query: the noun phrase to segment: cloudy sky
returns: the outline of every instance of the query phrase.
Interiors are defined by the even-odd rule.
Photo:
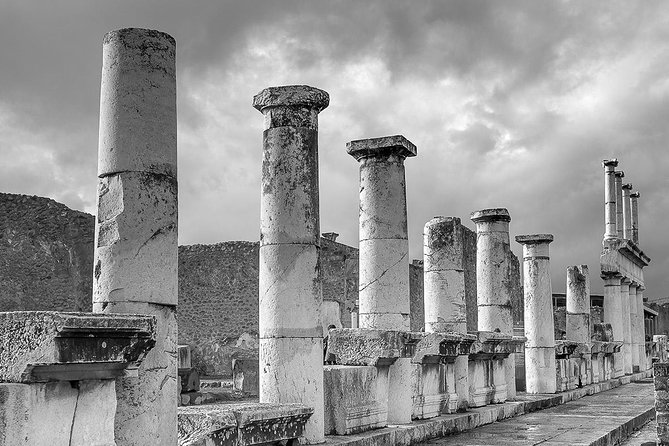
[[[418,146],[418,157],[406,160],[411,258],[421,258],[423,224],[435,215],[458,216],[471,227],[470,212],[487,207],[507,207],[512,215],[511,234],[552,233],[556,240],[551,246],[554,291],[564,291],[566,265],[588,263],[592,274],[593,292],[602,292],[597,265],[604,228],[603,158],[617,157],[628,181],[640,192],[640,246],[654,260],[646,271],[647,297],[669,296],[669,238],[663,230],[669,220],[669,3],[665,1],[473,1],[196,1],[0,0],[0,191],[45,196],[94,214],[102,36],[111,29],[142,26],[167,32],[177,39],[180,244],[258,239],[262,117],[251,105],[252,96],[268,85],[307,84],[329,91],[332,105],[320,114],[321,230],[341,233],[339,241],[357,246],[358,165],[345,151],[346,141],[401,133]],[[521,246],[511,241],[517,255]]]

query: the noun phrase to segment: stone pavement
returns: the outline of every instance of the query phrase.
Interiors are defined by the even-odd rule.
[[[657,439],[657,425],[654,418],[650,421],[639,430],[630,435],[630,437],[619,446],[655,446]]]
[[[611,445],[618,444],[654,417],[654,406],[653,385],[649,379],[641,382],[635,382],[551,408],[480,427],[470,431],[433,440],[421,445],[465,445],[469,446],[490,445],[535,445],[550,446]],[[641,445],[651,440],[640,438],[640,442],[628,444]]]

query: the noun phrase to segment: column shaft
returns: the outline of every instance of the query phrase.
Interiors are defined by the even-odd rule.
[[[639,235],[638,233],[639,225],[638,218],[639,220],[638,205],[638,200],[640,197],[639,191],[634,193],[630,194],[631,202],[631,211],[632,233],[632,240],[635,244],[639,245]]]
[[[646,336],[645,325],[643,297],[643,292],[644,288],[642,286],[638,286],[636,291],[637,307],[637,324],[639,344],[638,348],[639,350],[639,357],[640,367],[642,371],[646,370],[648,365],[645,347]]]
[[[622,348],[624,356],[624,370],[625,374],[631,374],[633,370],[632,357],[632,343],[631,324],[630,301],[629,291],[630,285],[630,281],[623,278],[620,288],[620,293],[622,305],[623,329],[623,339],[624,343]]]
[[[624,176],[624,172],[620,171],[615,171],[615,185],[616,213],[616,234],[617,238],[622,239],[624,236],[624,217],[622,193],[622,179]]]
[[[590,283],[587,265],[567,267],[566,308],[566,325],[567,339],[577,342],[587,344],[591,344],[590,333]]]
[[[624,341],[623,314],[623,307],[620,286],[621,281],[620,277],[605,277],[604,278],[604,303],[603,301],[604,322],[611,324],[614,341]],[[622,351],[614,354],[614,358],[615,378],[624,374],[624,356]]]
[[[304,435],[308,443],[324,442],[324,411],[321,306],[319,195],[318,164],[318,113],[329,105],[329,95],[323,91],[309,86],[283,86],[267,88],[256,95],[252,104],[265,116],[265,128],[263,142],[259,268],[259,359],[260,401],[274,403],[299,403],[314,407],[314,413],[307,422]]]
[[[525,335],[527,339],[525,350],[526,387],[527,393],[556,393],[556,369],[555,346],[549,256],[549,243],[553,241],[553,236],[549,234],[539,234],[535,235],[517,236],[515,240],[523,245],[523,265],[525,306],[524,319]]]
[[[630,193],[631,195],[632,184],[622,184],[623,214],[623,238],[627,240],[633,240],[633,228],[632,217],[631,200]]]
[[[115,432],[117,445],[177,444],[177,420],[176,416],[177,382],[176,344],[177,340],[176,312],[178,284],[177,264],[177,174],[175,41],[171,36],[157,31],[142,29],[122,29],[108,33],[104,38],[102,78],[101,85],[96,234],[94,258],[93,311],[105,313],[153,314],[157,320],[156,344],[139,367],[138,377],[117,379],[117,400]]]
[[[637,288],[637,284],[631,284],[629,288],[630,315],[631,351],[632,372],[636,373],[640,370],[639,345],[640,342],[639,337],[638,323],[637,312],[638,312],[637,305],[637,300],[636,296]]]
[[[615,168],[618,164],[618,160],[612,159],[614,160],[604,160],[603,163],[605,170],[605,232],[604,239],[609,239],[617,237],[616,226],[616,201],[615,178]]]

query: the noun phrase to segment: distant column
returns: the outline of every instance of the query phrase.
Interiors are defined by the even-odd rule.
[[[537,234],[535,235],[521,235],[516,237],[516,241],[523,245],[523,265],[525,305],[524,320],[525,335],[527,339],[525,349],[526,387],[528,393],[556,393],[556,367],[554,329],[549,257],[549,245],[553,240],[553,236],[549,234]]]
[[[360,163],[359,248],[359,328],[408,331],[410,327],[409,266],[407,220],[406,187],[404,161],[406,157],[416,156],[417,147],[400,135],[352,141],[347,144],[347,152]],[[389,386],[388,423],[393,424],[411,423],[412,407],[411,370],[411,358],[399,358],[390,366],[388,374]]]
[[[176,313],[178,284],[177,203],[177,149],[175,40],[167,34],[153,30],[129,28],[109,32],[104,36],[100,108],[98,163],[98,187],[93,290],[93,311],[100,313],[125,313],[154,315],[157,320],[156,344],[143,361],[135,378],[130,377],[117,380],[117,399],[115,434],[118,446],[156,444],[172,445],[177,443],[176,401],[177,397],[177,334]]]
[[[639,224],[638,199],[640,198],[640,194],[638,191],[630,194],[631,204],[631,211],[632,233],[632,240],[635,244],[639,245],[639,233],[638,235]]]
[[[619,162],[615,159],[610,160],[604,160],[603,165],[605,169],[605,232],[604,239],[606,240],[616,238],[617,234],[616,225],[616,199],[615,176],[615,166],[616,168]]]
[[[621,186],[622,190],[623,208],[623,238],[627,240],[633,240],[633,224],[632,217],[631,200],[631,196],[632,184],[627,183]]]
[[[623,171],[616,171],[614,175],[615,175],[616,206],[616,230],[617,238],[622,239],[624,238],[624,216],[622,194],[622,180],[625,175]]]
[[[511,218],[506,208],[493,208],[476,211],[471,214],[471,220],[476,224],[477,236],[477,255],[476,260],[478,328],[481,331],[497,331],[513,336],[512,307],[511,303],[510,266],[507,256],[509,245],[509,225]],[[512,353],[505,362],[505,373],[508,398],[514,398],[516,394],[515,377],[515,358]]]
[[[623,306],[621,296],[621,280],[620,276],[612,275],[614,276],[602,276],[604,284],[603,318],[605,323],[610,323],[613,331],[613,337],[615,341],[624,341],[623,314]],[[624,375],[624,356],[622,351],[614,354],[614,362],[615,378]]]
[[[646,288],[642,285],[639,285],[636,290],[637,308],[637,318],[638,338],[640,343],[639,347],[639,359],[641,371],[647,370],[647,359],[645,347],[646,336],[645,327],[645,321],[643,297],[643,292]]]
[[[425,332],[440,332],[451,331],[463,334],[467,333],[466,323],[467,319],[465,297],[463,255],[463,233],[460,219],[456,217],[435,217],[426,223],[424,230],[424,288]],[[455,360],[454,366],[455,382],[455,390],[459,397],[458,408],[462,410],[466,409],[468,405],[468,355],[458,355]]]
[[[632,343],[631,324],[630,301],[629,289],[631,281],[626,278],[621,279],[620,292],[622,306],[623,328],[623,339],[624,343],[622,349],[624,357],[624,370],[625,374],[631,374],[633,370],[632,357]]]
[[[566,319],[566,325],[567,339],[577,342],[587,344],[591,344],[590,333],[590,286],[589,273],[587,265],[567,266]]]
[[[634,281],[629,287],[630,316],[631,336],[631,352],[632,372],[635,373],[640,370],[639,343],[640,343],[638,325],[638,316],[637,299],[636,295],[638,286]]]
[[[300,403],[316,408],[305,428],[305,439],[310,443],[324,442],[324,415],[322,330],[320,309],[322,302],[320,270],[320,238],[318,148],[318,114],[329,105],[329,95],[324,91],[304,85],[265,88],[253,98],[253,106],[264,114],[261,204],[261,225],[259,272],[259,327],[260,401],[274,403]]]

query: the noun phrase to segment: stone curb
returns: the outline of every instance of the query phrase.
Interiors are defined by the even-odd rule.
[[[325,445],[370,446],[381,444],[409,445],[463,432],[498,421],[545,409],[615,388],[633,381],[638,381],[652,376],[652,369],[575,389],[556,394],[544,395],[519,395],[515,401],[472,409],[464,413],[444,415],[428,420],[415,420],[410,424],[389,427],[354,435],[340,436],[326,436]],[[602,445],[615,444],[628,436],[632,432],[640,427],[655,414],[653,407],[616,428],[592,444],[597,446]]]

